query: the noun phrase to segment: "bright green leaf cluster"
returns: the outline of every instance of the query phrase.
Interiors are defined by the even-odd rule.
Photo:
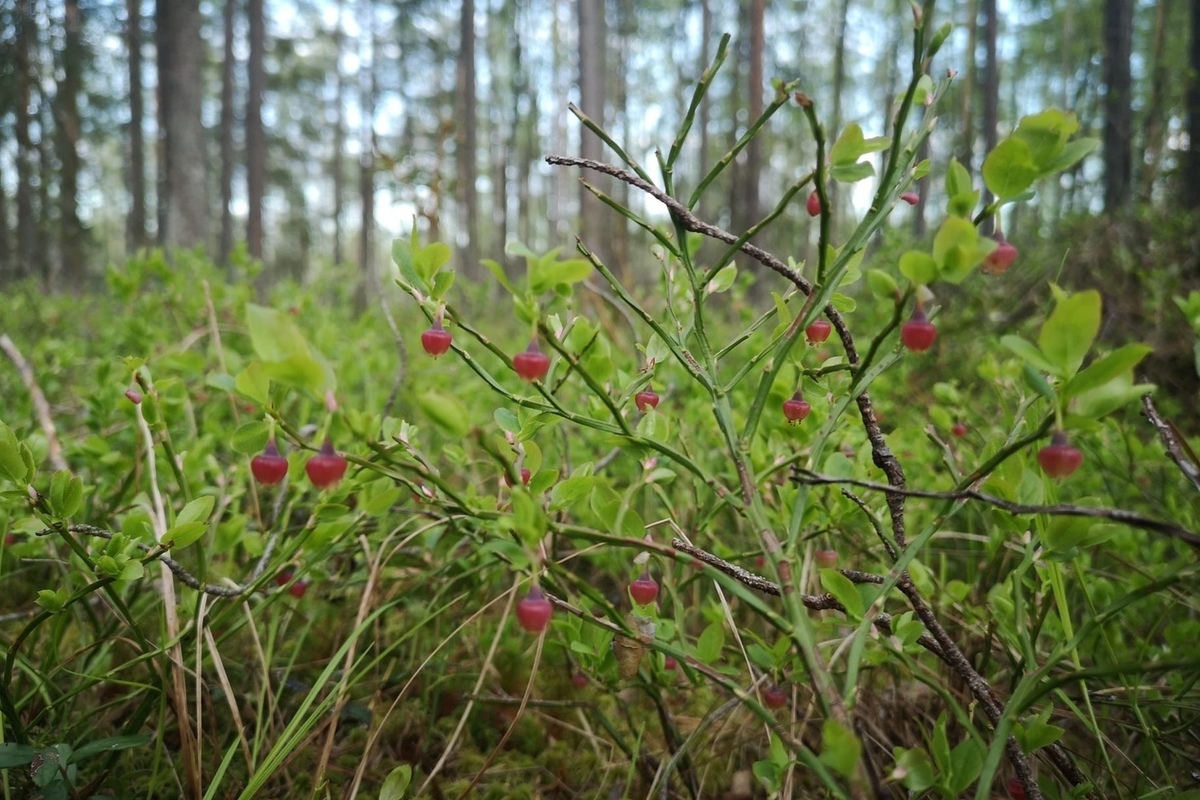
[[[1067,141],[1080,127],[1075,114],[1055,109],[1051,109],[1022,118],[1016,130],[993,149],[984,160],[982,171],[985,183],[990,191],[1001,201],[1016,199],[1030,188],[1035,181],[1048,175],[1068,169],[1097,147],[1098,139],[1085,138]]]
[[[829,152],[830,178],[843,182],[856,182],[874,175],[874,167],[868,162],[859,162],[861,157],[870,153],[885,150],[890,144],[890,139],[884,136],[865,138],[861,128],[857,123],[850,123],[843,131]]]

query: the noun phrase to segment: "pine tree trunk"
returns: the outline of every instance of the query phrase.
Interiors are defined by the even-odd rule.
[[[201,37],[200,0],[156,0],[156,37],[158,58],[160,127],[162,138],[163,168],[160,173],[160,191],[165,229],[160,231],[160,238],[165,246],[187,248],[209,244],[210,212],[207,190],[207,166],[206,142],[201,113],[203,90],[204,46]]]
[[[1191,0],[1191,31],[1189,57],[1190,80],[1186,95],[1186,126],[1189,136],[1190,146],[1184,155],[1180,178],[1182,190],[1181,200],[1184,208],[1195,210],[1200,208],[1200,0]]]
[[[983,73],[983,120],[984,158],[996,147],[998,139],[999,69],[997,52],[998,20],[997,0],[983,0],[982,7],[985,18],[984,36],[985,54],[985,61]],[[990,235],[996,230],[996,220],[994,216],[984,221],[980,226],[980,232]],[[983,198],[985,204],[991,202],[991,194],[985,188]]]
[[[221,213],[218,263],[228,269],[233,246],[233,224],[232,203],[235,150],[234,135],[235,114],[234,109],[236,55],[234,43],[237,0],[225,0],[223,12],[223,30],[224,34],[222,68],[220,136],[220,175]]]
[[[56,92],[56,146],[59,164],[59,224],[63,282],[72,292],[81,289],[85,275],[84,231],[78,212],[78,182],[80,167],[78,144],[81,129],[78,102],[78,96],[82,90],[83,66],[82,14],[78,0],[66,0],[63,12],[64,43],[61,55],[62,77]]]
[[[143,125],[145,116],[142,69],[142,48],[143,40],[141,6],[140,0],[126,0],[126,46],[128,58],[128,72],[130,119],[128,133],[128,159],[126,167],[126,181],[129,198],[129,211],[126,221],[126,247],[129,252],[133,252],[145,246],[147,239],[146,165],[145,144]]]
[[[34,195],[36,150],[31,137],[32,117],[30,111],[32,104],[32,88],[35,82],[32,59],[37,46],[37,32],[34,0],[18,0],[14,19],[16,25],[14,55],[16,71],[15,128],[14,133],[17,146],[16,168],[17,174],[16,198],[17,212],[17,255],[13,275],[17,280],[31,277],[36,271],[35,253],[38,223],[35,211]]]
[[[1130,62],[1132,50],[1133,0],[1105,0],[1103,33],[1105,50],[1104,68],[1105,98],[1105,122],[1103,136],[1105,175],[1104,182],[1104,211],[1111,213],[1128,204],[1132,175],[1132,100]]]
[[[246,135],[247,201],[247,248],[250,255],[257,259],[262,259],[264,254],[264,230],[263,207],[266,177],[266,144],[262,116],[263,98],[265,90],[265,33],[264,0],[248,0],[247,9],[249,42],[248,73],[248,85],[245,123]]]
[[[475,61],[476,37],[474,23],[475,7],[474,0],[461,0],[459,26],[459,48],[456,67],[455,121],[456,213],[461,234],[465,234],[466,244],[461,250],[459,268],[465,278],[477,280],[482,277],[480,261],[478,192],[476,188],[477,178],[477,114]]]
[[[605,59],[607,39],[607,26],[604,0],[578,0],[579,82],[580,110],[598,125],[605,126],[608,97]],[[610,211],[581,183],[579,187],[579,228],[584,244],[605,263],[616,270],[610,239]],[[580,129],[580,154],[584,159],[603,160],[602,141],[591,131]],[[608,188],[608,183],[589,173],[586,179],[602,191]]]
[[[336,80],[334,122],[334,137],[331,167],[333,183],[332,192],[332,215],[334,226],[333,253],[333,261],[336,266],[344,262],[343,241],[343,199],[345,191],[345,177],[343,157],[343,143],[346,137],[345,106],[346,81],[342,66],[342,53],[345,43],[343,24],[344,0],[338,0],[336,8],[337,18],[335,34],[336,68]]]

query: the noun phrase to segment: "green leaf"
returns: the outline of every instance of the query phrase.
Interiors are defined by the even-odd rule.
[[[548,290],[563,284],[570,285],[586,279],[593,271],[591,263],[583,259],[573,259],[564,261],[550,260],[544,258],[537,261],[532,265],[529,273],[530,289],[535,295],[539,295]]]
[[[1098,334],[1101,320],[1101,297],[1097,290],[1089,290],[1061,297],[1056,304],[1055,309],[1043,325],[1039,334],[1038,345],[1042,353],[1056,368],[1056,375],[1068,379],[1075,375]]]
[[[1029,363],[1022,364],[1022,372],[1027,384],[1038,394],[1052,402],[1057,401],[1057,394],[1047,381],[1044,376]]]
[[[35,601],[36,604],[51,613],[59,613],[65,608],[69,598],[69,591],[64,587],[56,590],[40,590]]]
[[[422,394],[418,397],[418,403],[424,413],[435,424],[442,428],[455,437],[463,437],[470,429],[469,415],[466,407],[458,397],[440,391],[430,391]]]
[[[198,522],[192,522],[174,526],[163,535],[162,543],[166,546],[176,549],[183,549],[200,539],[209,528],[206,524]]]
[[[840,164],[831,166],[829,172],[831,179],[841,182],[852,183],[871,177],[875,174],[873,165],[866,161],[852,164]]]
[[[11,743],[0,743],[0,769],[7,769],[26,766],[31,763],[38,751],[31,746]]]
[[[410,765],[404,764],[395,768],[389,773],[380,790],[379,800],[402,800],[410,784],[412,775],[412,769]]]
[[[946,784],[952,796],[956,797],[963,793],[977,780],[983,767],[985,752],[983,746],[973,739],[966,739],[955,747],[950,756],[951,767]]]
[[[715,294],[727,291],[733,284],[737,275],[737,269],[736,265],[731,263],[722,268],[709,282],[706,287],[706,292],[710,294]]]
[[[493,418],[500,429],[515,436],[520,432],[520,421],[516,414],[505,408],[497,408],[493,414]]]
[[[1154,384],[1132,384],[1132,375],[1126,374],[1112,379],[1099,387],[1076,397],[1073,401],[1071,410],[1074,415],[1093,420],[1098,419],[1122,407],[1139,399],[1156,388]]]
[[[211,515],[215,505],[216,498],[211,495],[205,495],[197,498],[185,505],[178,515],[175,521],[176,525],[198,522],[206,523]]]
[[[867,274],[867,284],[872,295],[884,299],[894,299],[899,292],[899,288],[894,278],[887,272],[877,269],[871,269]]]
[[[1059,740],[1065,731],[1061,727],[1049,724],[1049,719],[1052,712],[1052,707],[1048,707],[1034,718],[1016,726],[1014,732],[1023,750],[1027,753],[1043,748]]]
[[[954,197],[974,190],[973,188],[969,172],[956,158],[952,158],[947,170],[945,183],[947,196]]]
[[[269,426],[265,421],[260,420],[246,423],[238,427],[231,438],[230,445],[235,452],[244,455],[256,455],[262,451],[266,444],[269,437]]]
[[[822,743],[819,761],[847,778],[852,777],[861,755],[862,745],[853,732],[833,719],[826,719],[822,725]]]
[[[282,383],[307,390],[318,396],[322,396],[337,386],[332,370],[324,358],[311,347],[291,316],[280,311],[248,303],[246,309],[247,323],[255,352],[262,361],[264,374]]]
[[[92,741],[72,752],[66,761],[67,764],[74,764],[96,755],[131,749],[149,744],[153,739],[152,734],[134,734],[122,736],[109,737]]]
[[[1057,369],[1054,364],[1049,361],[1036,346],[1019,336],[1010,334],[1001,337],[1000,343],[1027,364],[1043,372],[1057,374]]]
[[[484,259],[481,263],[489,270],[500,284],[515,297],[520,294],[508,278],[506,273],[502,265],[495,261],[490,259]]]
[[[779,792],[781,785],[781,778],[782,770],[770,760],[762,760],[752,763],[752,772],[756,778],[769,794],[773,795]]]
[[[839,601],[846,610],[847,616],[855,620],[861,620],[866,610],[865,604],[856,586],[845,576],[835,569],[820,569],[820,579],[822,587]]]
[[[432,289],[432,282],[439,269],[452,258],[452,250],[446,243],[434,242],[426,246],[417,248],[413,252],[413,268],[422,279],[425,286]]]
[[[7,425],[0,423],[0,477],[6,478],[22,487],[27,484],[31,476],[28,475],[27,465],[21,451],[22,444],[16,439],[15,435]]]
[[[927,754],[919,748],[906,749],[897,747],[893,752],[896,764],[893,775],[897,776],[904,786],[915,797],[933,786],[936,782],[932,765]]]
[[[424,292],[428,292],[428,287],[423,284],[419,275],[415,269],[413,261],[413,242],[400,238],[395,238],[392,244],[392,258],[399,271],[402,284],[406,289],[416,289]],[[410,239],[415,241],[417,236],[415,218]]]
[[[1068,398],[1089,392],[1122,375],[1132,372],[1133,368],[1153,349],[1141,344],[1131,344],[1120,348],[1095,361],[1069,381],[1063,389],[1063,395]]]
[[[456,274],[454,270],[450,269],[444,269],[437,272],[434,279],[430,297],[436,300],[440,300],[445,297],[455,282]]]
[[[269,401],[270,381],[262,362],[258,361],[251,361],[236,377],[234,384],[234,390],[246,398],[260,405],[264,405]]]
[[[983,164],[982,172],[985,183],[995,196],[1001,200],[1014,197],[1027,190],[1039,176],[1039,170],[1032,151],[1027,143],[1014,137],[1009,137],[1000,142],[986,157]]]
[[[1055,160],[1043,166],[1043,174],[1051,174],[1066,171],[1093,151],[1100,145],[1100,139],[1086,137],[1069,142]]]
[[[707,626],[698,639],[696,645],[696,656],[702,661],[711,665],[716,663],[719,658],[724,646],[725,636],[722,622],[713,622]]]
[[[1078,131],[1079,123],[1075,114],[1055,109],[1048,109],[1039,113],[1023,117],[1012,135],[1013,138],[1022,142],[1027,146],[1034,164],[1043,171],[1060,156],[1070,135]]]
[[[899,259],[899,271],[915,285],[926,285],[933,282],[937,275],[937,266],[933,258],[927,253],[919,251],[907,251]]]
[[[840,312],[844,314],[852,313],[857,307],[856,301],[851,297],[840,292],[835,294],[831,299],[832,305]]]
[[[867,150],[861,127],[856,123],[850,123],[844,129],[830,150],[828,160],[831,165],[845,165],[854,164]]]
[[[49,503],[56,517],[63,519],[68,519],[77,513],[82,503],[83,489],[81,480],[66,470],[58,470],[52,476],[49,495]]]

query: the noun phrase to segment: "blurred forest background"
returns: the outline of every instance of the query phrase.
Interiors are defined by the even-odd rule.
[[[677,185],[689,190],[769,103],[771,77],[800,78],[831,135],[852,120],[872,136],[886,132],[894,98],[910,69],[911,5],[903,0],[728,2],[713,0],[459,0],[1,0],[0,10],[0,284],[34,277],[49,290],[78,290],[101,281],[104,267],[148,245],[201,247],[222,265],[261,259],[265,278],[304,277],[327,263],[356,265],[368,278],[385,262],[389,241],[417,219],[426,236],[454,243],[462,275],[481,276],[480,257],[499,257],[512,237],[538,249],[570,245],[576,231],[627,278],[645,258],[636,231],[615,214],[592,210],[572,171],[546,167],[543,156],[560,151],[604,159],[602,144],[567,111],[572,101],[644,164],[654,164],[653,148],[667,145],[721,33],[733,33],[733,55],[703,105]],[[1071,233],[1076,257],[1124,260],[1125,271],[1171,259],[1182,276],[1197,272],[1194,221],[1162,229],[1176,211],[1200,207],[1200,129],[1200,0],[947,0],[938,4],[934,27],[951,20],[956,30],[929,70],[959,74],[930,147],[936,162],[952,154],[974,171],[984,155],[1021,115],[1052,106],[1073,110],[1104,146],[1002,224],[1008,239],[1055,234],[1083,217],[1094,234]],[[743,230],[768,211],[784,188],[814,163],[815,149],[798,112],[777,115],[700,206],[700,213],[732,230]],[[799,260],[811,244],[807,221],[794,214],[763,234],[762,243]],[[921,205],[894,220],[919,238],[925,232],[926,204],[940,202],[940,174],[924,180]],[[839,216],[855,214],[855,197],[847,191],[836,199]],[[626,202],[643,203],[620,186],[603,185]]]

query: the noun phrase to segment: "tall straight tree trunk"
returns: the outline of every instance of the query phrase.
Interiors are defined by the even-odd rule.
[[[579,69],[579,108],[598,125],[605,126],[607,98],[606,63],[607,26],[604,0],[577,0],[578,17]],[[613,250],[609,243],[609,210],[581,183],[579,189],[580,229],[583,242],[606,263],[615,269]],[[580,150],[582,158],[600,160],[603,156],[602,141],[586,128],[580,128]],[[602,190],[608,187],[607,183],[589,175],[588,180]]]
[[[346,81],[342,63],[342,52],[345,45],[345,38],[343,26],[344,0],[338,0],[336,7],[337,19],[335,32],[336,70],[335,107],[334,114],[334,138],[331,168],[333,181],[332,215],[334,226],[333,259],[335,266],[344,262],[343,241],[343,199],[345,191],[345,176],[343,158],[343,143],[346,137],[345,106]]]
[[[1144,127],[1146,163],[1142,174],[1140,196],[1144,202],[1149,202],[1157,178],[1165,134],[1164,115],[1164,99],[1169,77],[1169,65],[1166,58],[1167,22],[1170,16],[1171,0],[1157,0],[1156,5],[1151,74],[1151,89]]]
[[[978,47],[978,17],[979,13],[978,0],[967,0],[967,21],[966,70],[965,80],[961,83],[961,111],[960,136],[957,155],[958,159],[969,172],[972,168],[975,132],[974,99],[974,92],[978,79],[977,51]]]
[[[364,0],[365,8],[364,40],[370,53],[369,59],[360,60],[360,106],[362,110],[359,185],[361,201],[360,252],[360,291],[359,305],[364,306],[368,288],[374,285],[374,209],[375,205],[374,162],[374,118],[377,89],[377,73],[375,37],[372,0]]]
[[[4,188],[3,166],[0,162],[0,286],[2,286],[8,278],[8,266],[11,262],[12,254],[12,247],[9,226],[8,195]]]
[[[59,243],[62,260],[62,280],[68,288],[75,291],[80,290],[85,274],[84,233],[78,210],[78,181],[80,166],[78,147],[80,124],[78,97],[82,89],[83,54],[82,15],[78,0],[66,0],[63,11],[64,42],[61,57],[62,79],[58,84],[56,95],[56,147],[59,164]]]
[[[234,133],[235,115],[234,111],[235,79],[235,28],[237,0],[225,0],[223,12],[223,25],[224,35],[222,65],[220,137],[220,174],[221,214],[218,262],[228,269],[233,246],[233,216],[232,209],[234,164],[235,154]]]
[[[1181,198],[1183,207],[1191,210],[1200,209],[1200,0],[1191,0],[1191,29],[1189,55],[1190,79],[1185,101],[1186,107],[1186,125],[1189,138],[1189,149],[1184,153],[1183,166],[1180,177],[1182,189]]]
[[[34,0],[18,0],[14,19],[16,25],[14,55],[16,69],[15,132],[17,151],[16,167],[17,171],[16,204],[17,208],[17,256],[13,276],[20,280],[31,276],[36,272],[35,255],[38,223],[35,212],[35,158],[37,154],[32,138],[32,117],[30,111],[32,104],[32,88],[35,82],[33,56],[37,46],[36,12]]]
[[[474,0],[461,0],[459,26],[459,48],[456,66],[455,127],[456,210],[460,228],[459,241],[466,241],[461,251],[460,269],[465,278],[478,279],[482,277],[480,261],[478,192],[476,187],[477,179],[477,134],[476,67],[475,63],[476,37],[474,22],[475,10]]]
[[[145,169],[146,161],[143,125],[145,116],[142,69],[142,21],[140,0],[126,0],[126,45],[128,60],[129,101],[130,115],[128,138],[128,162],[126,166],[126,179],[129,198],[129,211],[126,221],[126,249],[132,252],[145,246],[147,238],[147,206]]]
[[[999,67],[997,53],[998,23],[997,0],[982,0],[982,8],[986,17],[984,31],[985,59],[983,79],[983,119],[984,157],[996,147],[998,134],[999,76]],[[984,221],[980,228],[981,232],[990,235],[996,230],[996,218],[993,216]],[[986,204],[991,201],[991,194],[985,190],[983,199]]]
[[[264,233],[263,204],[266,176],[266,153],[265,132],[262,119],[263,98],[265,90],[265,33],[264,0],[248,0],[247,8],[249,43],[247,104],[246,109],[246,155],[248,211],[247,216],[247,248],[250,256],[262,260],[264,251]]]
[[[1105,0],[1103,33],[1104,43],[1105,122],[1103,136],[1105,173],[1104,182],[1104,206],[1106,212],[1114,212],[1128,204],[1132,175],[1132,101],[1130,60],[1132,51],[1133,0]]]
[[[707,174],[709,168],[708,163],[710,130],[710,98],[707,92],[698,110],[699,141],[698,174],[696,178],[697,182]],[[700,63],[697,70],[697,75],[702,74],[708,68],[711,57],[710,41],[713,35],[713,21],[710,0],[700,0],[701,22]]]
[[[164,246],[189,248],[209,243],[210,211],[207,192],[206,145],[201,113],[203,90],[202,72],[205,61],[201,29],[200,0],[156,0],[156,34],[159,80],[159,101],[164,169],[160,172],[160,193],[163,202],[165,230],[159,233]]]
[[[749,0],[748,28],[749,37],[748,90],[748,123],[752,124],[763,112],[765,37],[765,0]],[[761,135],[755,137],[746,147],[745,169],[740,177],[741,221],[735,228],[735,232],[740,234],[758,221],[760,217],[760,185],[763,147]]]

